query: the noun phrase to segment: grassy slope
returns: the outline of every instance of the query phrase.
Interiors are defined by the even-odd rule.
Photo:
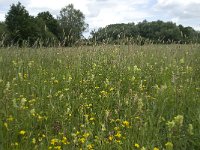
[[[108,46],[101,46],[72,48],[16,49],[0,49],[0,148],[7,149],[61,149],[88,149],[92,148],[97,149],[139,149],[143,148],[150,149],[156,148],[163,149],[169,149],[173,146],[174,150],[195,149],[200,148],[200,49],[199,45],[148,45],[140,47],[135,45],[127,46]]]

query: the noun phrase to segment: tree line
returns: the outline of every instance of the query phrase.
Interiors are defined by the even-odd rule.
[[[119,24],[115,24],[109,25],[103,28],[99,28],[96,32],[95,30],[91,32],[91,34],[92,40],[98,43],[115,43],[122,42],[126,43],[131,41],[132,42],[140,44],[149,43],[157,43],[155,44],[162,43],[200,43],[200,32],[196,31],[191,27],[185,27],[181,25],[176,25],[175,23],[171,22],[164,22],[159,20],[155,21],[149,22],[145,20],[142,22],[137,23],[139,24],[131,23],[124,24],[124,23]]]
[[[137,24],[131,23],[112,24],[105,27],[97,30],[93,30],[90,34],[89,40],[83,37],[83,32],[88,29],[88,25],[85,21],[85,16],[81,11],[74,8],[73,4],[69,4],[69,5],[61,9],[59,14],[56,19],[49,11],[41,12],[35,17],[31,16],[24,6],[19,2],[16,4],[11,4],[10,9],[6,15],[4,22],[0,22],[0,46],[8,46],[12,45],[21,46],[72,46],[76,44],[101,43],[115,43],[115,44],[123,42],[124,44],[131,42],[139,44],[150,43],[200,43],[200,33],[196,31],[191,27],[185,27],[181,25],[177,25],[172,22],[155,21],[149,22],[145,20]]]
[[[5,18],[5,22],[0,22],[0,37],[1,45],[7,46],[11,45],[15,45],[22,46],[22,45],[29,46],[53,46],[57,45],[64,46],[72,46],[74,43],[82,38],[82,33],[86,30],[88,26],[85,22],[85,16],[81,11],[74,8],[73,4],[69,4],[69,5],[61,9],[59,14],[56,19],[52,15],[49,11],[44,12],[40,12],[36,17],[31,16],[24,6],[19,2],[16,4],[12,4]]]

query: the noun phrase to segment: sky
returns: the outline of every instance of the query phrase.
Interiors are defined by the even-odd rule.
[[[49,11],[56,18],[59,14],[60,10],[69,4],[74,4],[75,9],[80,9],[83,14],[85,15],[86,21],[89,25],[89,31],[96,29],[100,27],[104,27],[107,25],[117,23],[128,23],[132,22],[137,23],[142,21],[145,19],[148,21],[157,21],[155,20],[171,21],[184,26],[190,26],[197,30],[200,30],[200,0],[117,0],[59,0],[0,0],[0,21],[5,21],[5,16],[9,9],[12,3],[16,4],[19,1],[23,4],[28,11],[29,11],[30,15],[36,16],[40,12],[45,11]]]

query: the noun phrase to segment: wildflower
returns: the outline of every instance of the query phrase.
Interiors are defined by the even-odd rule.
[[[113,91],[115,89],[112,87],[111,86],[110,91]]]
[[[127,121],[123,121],[122,123],[125,127],[129,127],[129,122]]]
[[[26,132],[23,130],[22,129],[19,133],[20,135],[24,135]]]
[[[188,125],[188,130],[187,130],[190,135],[191,135],[195,134],[193,132],[193,125],[191,124]]]
[[[11,146],[18,146],[20,144],[17,142],[13,143],[11,143]]]
[[[61,146],[55,146],[54,149],[57,150],[61,150]]]
[[[181,127],[183,123],[183,116],[181,115],[177,115],[179,116],[174,117],[174,120],[177,125]]]
[[[93,149],[93,145],[92,144],[88,144],[87,146],[88,150],[92,150]]]
[[[42,134],[42,137],[45,138],[47,136],[44,134]]]
[[[78,131],[77,130],[76,135],[79,135],[81,133]]]
[[[27,99],[26,98],[22,98],[21,101],[21,106],[24,106],[27,101]]]
[[[142,70],[135,65],[133,69],[135,71],[133,72],[138,72]]]
[[[7,129],[8,129],[8,125],[5,121],[4,125],[6,128]]]
[[[99,92],[101,93],[103,97],[107,97],[108,96],[108,92],[107,92],[103,90],[104,91]]]
[[[92,117],[88,120],[93,121],[96,119]]]
[[[60,141],[57,139],[51,139],[51,145],[54,145]]]
[[[173,143],[172,142],[168,142],[164,145],[166,146],[166,150],[173,150]]]
[[[18,146],[19,145],[18,142],[13,143],[16,145],[14,146]]]
[[[120,138],[122,137],[120,136],[122,136],[120,132],[118,131],[115,135],[115,137]]]
[[[65,145],[70,143],[68,142],[66,137],[63,137],[62,141],[61,142]]]
[[[136,116],[135,119],[140,119],[140,117],[138,116]]]
[[[34,144],[36,143],[36,139],[34,137],[32,140],[33,145]]]
[[[173,121],[169,121],[165,124],[168,126],[169,130],[173,129],[175,126],[175,122]]]
[[[86,138],[91,134],[87,133],[84,133],[83,136],[85,138]]]
[[[42,120],[44,118],[42,116],[38,115],[38,120]]]
[[[111,135],[108,137],[109,141],[112,141],[114,137],[112,136],[114,135]]]
[[[135,143],[134,146],[135,148],[139,148],[141,146],[137,143]]]
[[[11,116],[9,116],[9,118],[6,118],[8,119],[6,120],[11,122],[15,119]]]
[[[77,140],[79,141],[79,142],[83,144],[84,142],[85,144],[85,138],[81,138]]]
[[[102,131],[106,131],[106,129],[105,124],[101,124],[102,128],[101,129]]]
[[[143,146],[141,149],[142,150],[146,150],[148,149]]]
[[[115,131],[119,130],[119,127],[114,127],[114,130],[117,130]]]
[[[122,144],[121,140],[118,139],[114,141],[118,142],[116,143]]]
[[[153,150],[158,150],[160,149],[156,147],[155,146]]]

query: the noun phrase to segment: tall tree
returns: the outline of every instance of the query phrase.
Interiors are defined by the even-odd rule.
[[[59,27],[60,29],[58,21],[51,15],[49,11],[45,11],[47,12],[42,12],[37,15],[37,19],[41,20],[40,19],[44,22],[44,27],[42,28],[45,28],[47,30],[48,27],[48,30],[52,33],[57,37],[59,36],[60,31]]]
[[[19,1],[18,4],[12,4],[10,9],[6,16],[6,18],[5,22],[7,26],[8,32],[9,30],[11,40],[13,40],[15,42],[21,42],[23,40],[28,39],[30,31],[30,23],[31,17],[30,17],[28,12],[25,8],[24,5],[23,7]]]
[[[81,11],[74,8],[73,4],[69,4],[69,5],[62,9],[61,8],[60,15],[58,17],[59,22],[61,27],[63,30],[62,39],[64,43],[62,43],[66,46],[70,46],[75,43],[75,42],[81,38],[83,32],[87,29],[88,25],[85,22],[85,17],[83,13]]]

